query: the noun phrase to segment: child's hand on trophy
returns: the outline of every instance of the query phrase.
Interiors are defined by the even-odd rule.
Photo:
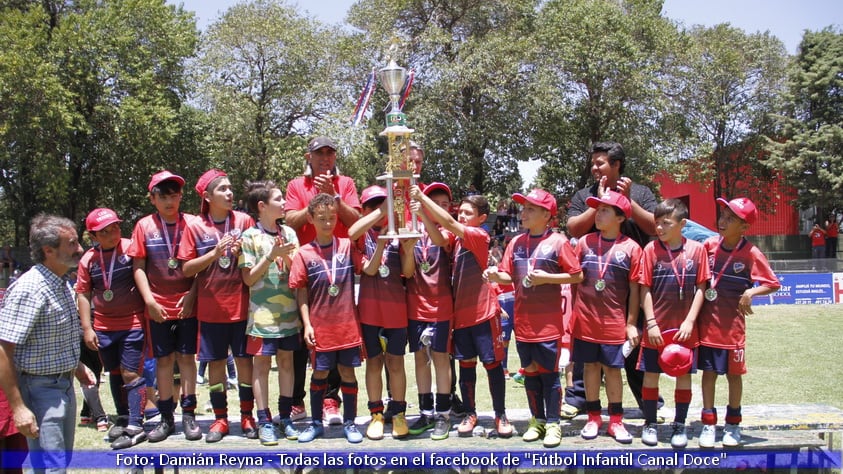
[[[414,199],[410,201],[410,210],[412,213],[419,214],[421,211],[422,207],[420,202]]]
[[[417,185],[412,185],[409,189],[409,197],[415,201],[419,201],[421,199],[422,193],[421,188]]]

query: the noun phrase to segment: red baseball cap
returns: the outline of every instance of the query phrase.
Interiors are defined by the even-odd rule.
[[[557,206],[556,199],[549,193],[541,189],[535,188],[526,195],[519,193],[512,194],[512,198],[516,203],[523,204],[527,202],[545,209],[549,210],[552,216],[557,215]]]
[[[441,190],[446,192],[449,200],[452,200],[452,194],[449,186],[443,183],[439,182],[434,182],[424,186],[423,193],[428,196],[433,192],[437,190]]]
[[[607,194],[601,197],[597,197],[591,196],[586,199],[586,204],[592,208],[598,208],[601,204],[605,204],[616,207],[622,211],[626,218],[631,218],[631,204],[628,198],[622,194],[612,190],[609,190]]]
[[[152,191],[153,188],[162,182],[167,180],[171,180],[177,182],[180,186],[184,186],[185,182],[184,178],[180,176],[174,174],[167,170],[163,170],[158,172],[153,175],[148,185],[148,191]]]
[[[674,377],[687,374],[693,363],[693,351],[683,342],[674,342],[674,337],[678,333],[678,329],[670,329],[662,333],[664,345],[659,348],[659,364],[663,371],[667,374]]]
[[[201,175],[195,186],[196,193],[201,197],[207,189],[208,185],[217,178],[227,176],[226,172],[216,169],[210,169]]]
[[[360,201],[362,205],[373,199],[380,198],[387,198],[387,189],[377,185],[373,185],[366,188],[362,191]]]
[[[85,222],[86,228],[89,232],[97,232],[114,223],[118,223],[122,221],[113,210],[106,208],[96,208],[87,215]]]
[[[723,198],[719,198],[715,201],[722,206],[727,207],[740,218],[748,224],[753,224],[757,218],[758,212],[756,206],[750,199],[743,197],[739,197],[728,201]]]

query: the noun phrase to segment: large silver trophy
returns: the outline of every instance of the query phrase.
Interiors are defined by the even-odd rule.
[[[390,98],[390,109],[386,116],[386,128],[379,134],[388,138],[388,157],[385,174],[376,178],[386,181],[388,212],[388,233],[380,238],[390,239],[395,238],[421,238],[418,219],[415,213],[408,212],[409,198],[409,187],[416,184],[419,175],[414,174],[410,159],[410,137],[414,130],[407,127],[407,119],[400,106],[401,93],[407,77],[406,69],[398,65],[395,60],[397,53],[397,45],[394,41],[389,50],[389,65],[379,70],[379,79]]]

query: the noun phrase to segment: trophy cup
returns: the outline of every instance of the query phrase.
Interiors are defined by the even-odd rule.
[[[388,228],[387,234],[380,237],[384,239],[403,238],[420,238],[422,235],[419,230],[420,223],[415,213],[408,213],[409,195],[409,187],[416,184],[419,175],[414,174],[410,161],[410,135],[415,131],[406,126],[406,115],[401,111],[400,98],[407,75],[405,68],[398,65],[394,58],[397,51],[397,46],[394,42],[390,48],[389,65],[379,70],[379,78],[390,99],[390,110],[386,115],[386,128],[379,134],[388,138],[388,157],[385,174],[376,178],[386,181],[387,196]]]

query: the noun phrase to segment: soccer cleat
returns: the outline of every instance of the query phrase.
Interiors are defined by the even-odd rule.
[[[307,418],[307,414],[304,404],[294,405],[291,408],[290,421],[296,421],[301,420]]]
[[[644,425],[642,429],[642,443],[650,446],[654,446],[658,445],[658,433],[657,429],[656,424],[649,423]]]
[[[271,423],[262,423],[259,429],[259,433],[258,437],[262,446],[274,446],[278,444],[278,438],[276,433],[275,426]]]
[[[362,442],[363,436],[359,431],[356,425],[353,420],[349,420],[344,422],[343,427],[343,431],[346,438],[348,442],[354,444]]]
[[[128,416],[118,416],[115,420],[113,425],[108,431],[108,437],[109,441],[114,441],[123,435],[125,429],[128,425]]]
[[[182,428],[185,438],[186,439],[192,441],[198,440],[202,438],[202,431],[200,426],[196,423],[195,414],[191,412],[192,413],[186,413],[182,412]]]
[[[123,434],[111,443],[111,448],[116,450],[119,449],[125,449],[136,445],[147,439],[146,433],[142,427],[136,426],[128,426],[123,430]]]
[[[204,385],[206,382],[205,378],[201,374],[197,374],[196,380],[196,384],[199,385]]]
[[[383,439],[384,435],[384,428],[383,413],[372,413],[371,420],[367,428],[366,435],[369,439],[374,440],[378,440]]]
[[[515,374],[511,376],[511,379],[517,383],[523,385],[525,381],[525,377],[523,373],[523,369],[519,369],[519,371],[515,373]]]
[[[461,400],[457,394],[453,393],[451,396],[451,406],[450,415],[454,416],[459,417],[465,416],[466,413],[465,408]]]
[[[683,423],[674,422],[671,426],[672,430],[671,443],[672,448],[682,448],[686,447],[688,441],[687,437],[685,424]]]
[[[435,416],[435,424],[431,436],[431,440],[444,440],[448,438],[451,427],[449,418],[444,414],[440,413]]]
[[[173,418],[171,417],[162,417],[161,421],[148,433],[147,437],[149,442],[153,443],[166,440],[175,430]]]
[[[504,438],[508,438],[513,435],[514,429],[512,425],[509,421],[505,413],[503,413],[495,418],[495,425],[496,431],[499,437]]]
[[[581,410],[573,405],[564,402],[560,410],[560,417],[563,419],[571,419],[575,417],[580,414]]]
[[[238,380],[234,377],[229,377],[226,382],[228,391],[229,390],[233,390],[238,388],[239,384]]]
[[[106,416],[103,416],[98,419],[96,423],[97,431],[100,432],[104,432],[108,431],[109,427],[108,426],[108,421]]]
[[[722,442],[724,447],[736,447],[741,445],[741,429],[739,425],[735,424],[731,424],[727,423],[724,428],[724,432]]]
[[[280,428],[283,432],[286,439],[292,441],[298,439],[300,433],[295,427],[292,422],[290,418],[279,419],[279,424]]]
[[[546,431],[546,421],[538,419],[533,417],[529,420],[529,424],[528,428],[522,436],[522,440],[526,442],[532,442],[544,438]]]
[[[323,436],[324,430],[322,422],[318,421],[313,421],[298,437],[298,442],[303,443],[311,442],[318,437]]]
[[[205,438],[206,443],[211,443],[218,442],[225,436],[229,434],[229,424],[227,419],[223,418],[219,418],[214,420]]]
[[[700,448],[712,448],[715,446],[716,438],[716,425],[703,425],[698,439],[698,443]]]
[[[409,434],[409,429],[406,420],[404,411],[400,413],[396,413],[392,418],[392,437],[395,439],[401,439],[407,437]]]
[[[340,406],[340,402],[332,398],[325,398],[323,402],[323,421],[329,425],[338,425],[343,424],[343,419],[339,410]]]
[[[581,437],[587,440],[595,439],[598,436],[600,427],[602,426],[602,419],[599,414],[595,416],[589,415],[588,421],[582,429],[581,432]]]
[[[608,428],[607,433],[608,435],[613,437],[616,441],[623,444],[627,444],[631,443],[633,438],[624,425],[620,420],[615,422],[611,422]]]
[[[409,427],[409,434],[414,436],[421,434],[426,431],[430,430],[434,428],[436,422],[433,416],[421,414],[417,420]]]
[[[462,421],[458,426],[457,430],[460,437],[469,437],[473,436],[473,431],[477,423],[477,416],[474,412],[465,416]]]
[[[257,426],[255,420],[252,415],[241,415],[241,429],[244,436],[248,439],[258,439],[258,431]]]
[[[562,431],[560,423],[548,423],[545,428],[546,430],[543,440],[543,446],[547,448],[551,448],[559,446],[561,442],[562,438]]]

